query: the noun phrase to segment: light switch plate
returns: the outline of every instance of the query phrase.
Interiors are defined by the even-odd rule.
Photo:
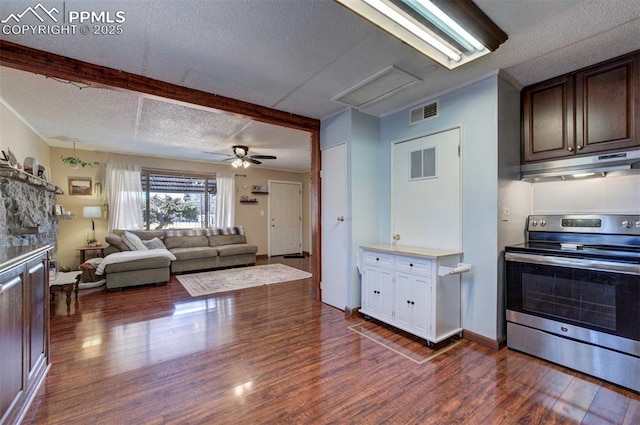
[[[505,221],[509,221],[510,211],[508,207],[503,207],[505,206],[501,207],[501,220],[507,222]]]

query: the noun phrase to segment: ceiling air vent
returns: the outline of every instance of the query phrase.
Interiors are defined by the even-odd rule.
[[[434,117],[438,116],[438,102],[437,101],[415,108],[410,111],[410,125],[413,125]]]

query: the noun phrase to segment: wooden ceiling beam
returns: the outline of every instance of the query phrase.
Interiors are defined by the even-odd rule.
[[[31,48],[4,40],[0,40],[0,65],[29,72],[76,82],[122,89],[144,94],[202,106],[250,118],[260,122],[308,131],[318,131],[320,127],[320,121],[318,120],[246,102],[157,80],[150,78],[110,68]]]

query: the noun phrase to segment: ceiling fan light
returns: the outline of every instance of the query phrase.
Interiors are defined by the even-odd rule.
[[[235,158],[231,164],[234,168],[238,168],[243,165],[243,161],[240,158]]]
[[[243,157],[247,155],[248,151],[248,150],[246,147],[237,145],[233,147],[234,154],[239,155],[237,156]]]
[[[244,168],[248,168],[250,166],[250,162],[249,162],[245,160],[241,162],[243,163],[242,164]]]

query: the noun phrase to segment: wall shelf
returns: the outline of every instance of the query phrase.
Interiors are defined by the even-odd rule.
[[[59,215],[55,215],[51,216],[51,220],[57,221],[58,220],[74,219],[76,218],[75,214],[57,214]]]
[[[246,200],[242,201],[241,199],[240,203],[243,204],[256,204],[259,202],[256,200]]]
[[[253,191],[250,193],[254,194],[263,195],[268,195],[269,193],[270,192],[260,191]]]
[[[21,181],[30,185],[43,188],[43,189],[60,195],[64,194],[62,190],[56,186],[49,182],[45,180],[21,170],[15,169],[9,166],[4,164],[0,164],[0,177],[5,177],[10,179],[15,180]]]

